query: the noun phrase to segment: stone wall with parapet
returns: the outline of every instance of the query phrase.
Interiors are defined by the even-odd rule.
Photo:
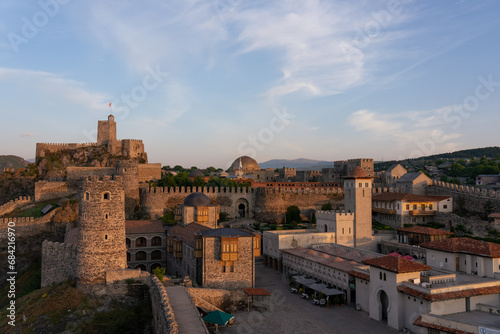
[[[454,208],[457,209],[460,202],[459,199],[464,199],[464,205],[466,210],[480,214],[484,214],[488,211],[493,212],[500,212],[500,192],[498,192],[478,187],[452,184],[440,181],[433,181],[433,184],[426,188],[426,195],[433,195],[452,196],[454,201]]]
[[[324,188],[318,189],[278,187],[272,188],[236,188],[178,187],[172,188],[154,187],[141,189],[141,204],[151,216],[152,219],[160,217],[164,214],[165,209],[172,210],[177,204],[183,204],[185,198],[190,194],[194,192],[202,192],[210,199],[212,204],[220,205],[220,211],[228,213],[230,218],[238,217],[238,205],[243,204],[249,207],[249,217],[261,220],[274,220],[282,215],[290,205],[297,205],[304,212],[310,211],[311,215],[314,210],[320,209],[322,205],[330,202],[334,206],[343,206],[343,188]]]
[[[47,286],[53,283],[58,283],[68,279],[72,279],[76,278],[76,268],[77,264],[76,260],[77,250],[77,246],[73,244],[68,244],[56,242],[52,242],[45,240],[42,245],[42,258],[41,281],[41,287]]]
[[[178,334],[178,325],[176,320],[165,288],[155,275],[150,275],[150,280],[148,283],[150,290],[149,290],[151,299],[154,325],[155,330],[154,331],[155,334]]]
[[[330,210],[332,211],[316,211],[316,218],[319,219],[330,220],[334,220],[338,218],[336,217],[353,217],[354,219],[354,213],[342,211],[334,210]]]
[[[36,157],[43,157],[47,154],[45,152],[54,153],[64,150],[73,150],[78,148],[85,147],[97,146],[97,143],[37,143],[36,146]]]
[[[35,201],[41,201],[73,195],[78,192],[78,188],[75,186],[70,186],[69,182],[61,181],[37,181],[35,184]]]
[[[0,206],[0,216],[2,216],[11,212],[17,208],[22,206],[31,202],[33,202],[33,198],[29,196],[22,196],[8,202]]]
[[[115,167],[81,167],[67,166],[67,178],[68,182],[72,182],[79,181],[84,178],[94,175],[101,176],[112,176],[115,172]]]
[[[47,230],[51,230],[57,226],[50,226],[53,224],[48,224],[59,209],[57,208],[51,211],[47,214],[39,218],[35,219],[32,217],[22,217],[4,218],[0,218],[0,241],[7,237],[8,227],[14,228],[16,234],[16,238],[20,237],[24,237],[37,234],[41,232]],[[14,224],[9,224],[11,222]]]

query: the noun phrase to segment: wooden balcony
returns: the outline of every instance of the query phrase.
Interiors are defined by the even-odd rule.
[[[372,207],[372,212],[374,212],[386,214],[396,214],[396,210],[394,209],[388,209]]]
[[[437,211],[435,210],[412,210],[408,213],[412,216],[431,216],[435,215]]]

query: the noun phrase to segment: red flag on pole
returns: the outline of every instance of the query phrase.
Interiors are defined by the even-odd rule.
[[[112,104],[112,103],[110,101],[109,106],[110,108]]]

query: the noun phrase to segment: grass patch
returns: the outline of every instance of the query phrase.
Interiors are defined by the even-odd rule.
[[[418,226],[430,227],[433,228],[438,229],[446,227],[444,226],[446,225],[441,223],[435,222],[428,222],[430,223],[422,224],[418,224]]]
[[[385,225],[376,221],[373,221],[372,224],[372,228],[376,230],[381,230],[394,231],[395,229],[387,225]]]
[[[5,218],[22,217],[34,217],[35,219],[43,216],[42,209],[49,204],[53,205],[52,210],[57,207],[58,207],[57,202],[58,204],[59,199],[52,199],[54,200],[49,200],[37,203],[33,205],[28,205],[24,207],[17,208],[8,214],[4,215]]]

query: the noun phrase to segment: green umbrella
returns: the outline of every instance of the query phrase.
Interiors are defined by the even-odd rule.
[[[212,312],[211,312],[204,316],[203,319],[205,322],[212,323],[214,324],[223,326],[227,324],[230,320],[234,318],[234,316],[230,314],[217,310]]]

